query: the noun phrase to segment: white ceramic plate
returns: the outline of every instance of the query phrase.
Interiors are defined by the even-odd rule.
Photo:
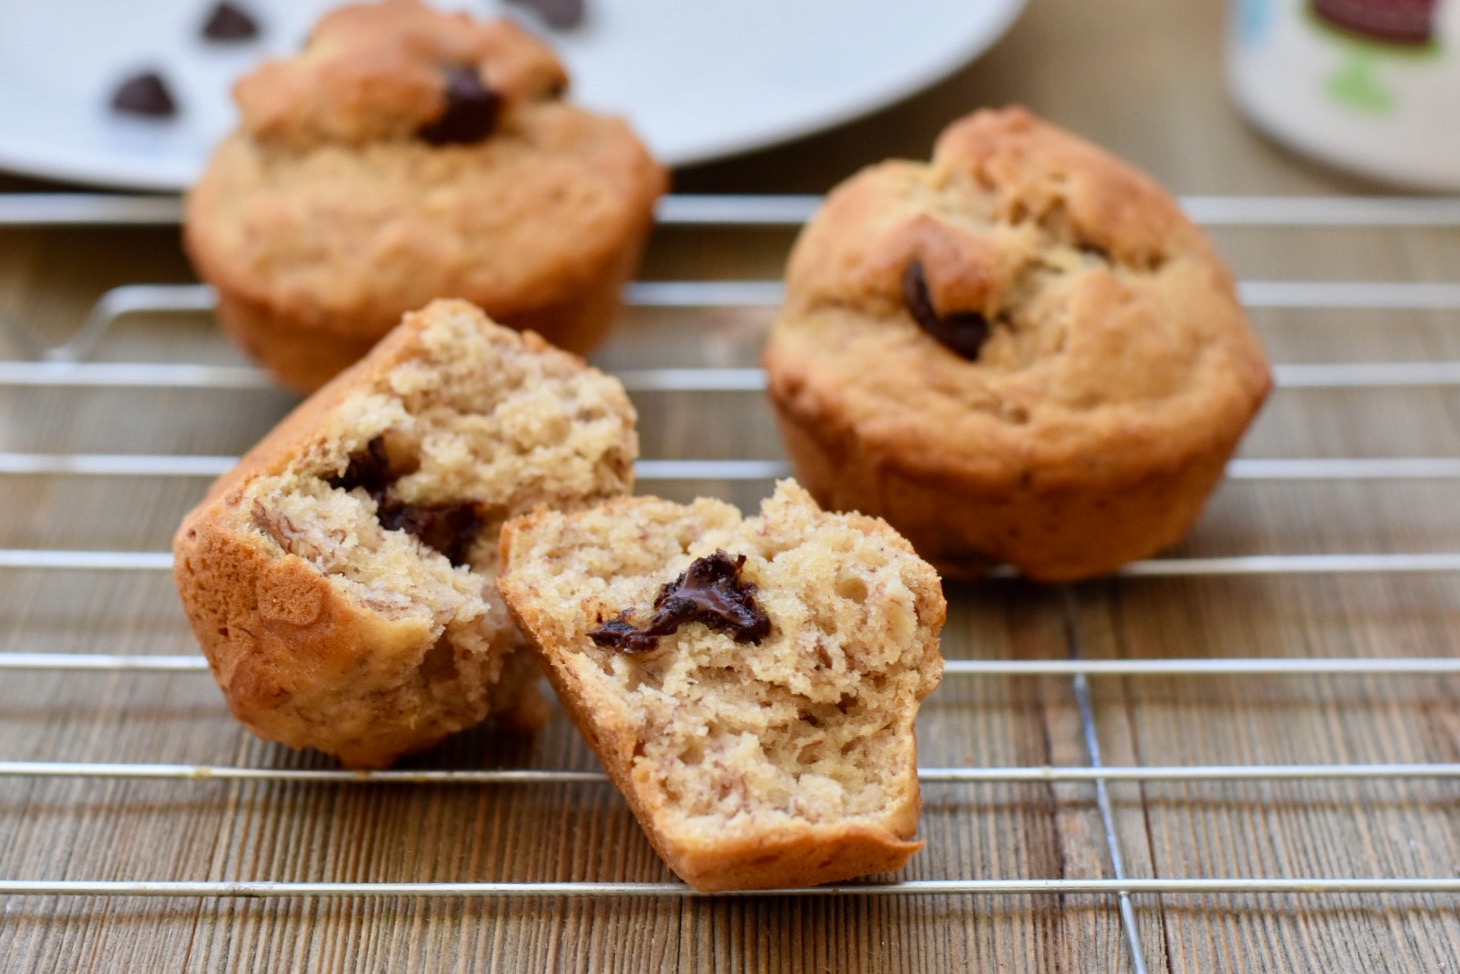
[[[549,38],[570,66],[579,103],[628,116],[661,159],[673,165],[704,161],[783,141],[874,110],[938,80],[983,51],[1011,25],[1026,0],[586,0],[588,14],[581,26],[565,31],[548,31],[528,9],[494,0],[440,5],[515,17]],[[265,26],[260,39],[231,46],[201,41],[200,26],[214,0],[0,0],[0,168],[64,180],[143,189],[176,190],[191,184],[212,146],[236,121],[228,90],[232,80],[261,58],[298,50],[310,26],[331,3],[320,0],[234,0]],[[118,115],[107,107],[118,81],[150,66],[166,77],[182,110],[171,120],[151,120]]]

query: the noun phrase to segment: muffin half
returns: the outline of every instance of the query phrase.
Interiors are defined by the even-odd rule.
[[[310,397],[213,486],[204,502],[187,515],[174,540],[176,582],[193,629],[236,716],[257,735],[300,748],[316,748],[353,766],[380,767],[491,717],[530,726],[546,716],[535,690],[535,668],[495,586],[501,523],[540,505],[569,509],[629,492],[637,449],[634,412],[619,383],[536,337],[497,326],[464,301],[440,301],[412,314],[364,359]]]
[[[914,840],[920,807],[914,724],[920,702],[942,679],[938,638],[947,610],[936,573],[886,524],[873,518],[822,512],[802,489],[787,481],[753,518],[722,502],[702,499],[685,506],[654,498],[620,499],[572,514],[544,510],[508,523],[503,532],[501,590],[533,643],[553,685],[670,868],[701,891],[814,885],[901,868],[922,845]]]

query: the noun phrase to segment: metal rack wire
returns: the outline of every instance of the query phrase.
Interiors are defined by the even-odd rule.
[[[1238,658],[1084,659],[1074,638],[1065,660],[950,660],[945,673],[954,680],[1034,675],[1069,678],[1081,717],[1088,760],[1084,765],[920,769],[923,782],[1093,782],[1109,855],[1109,876],[1097,879],[953,879],[846,885],[792,891],[799,895],[1028,894],[1101,894],[1116,897],[1135,968],[1144,971],[1144,957],[1130,899],[1150,894],[1303,893],[1366,892],[1460,894],[1460,879],[1346,876],[1133,878],[1127,875],[1106,787],[1111,782],[1360,779],[1460,781],[1460,764],[1367,763],[1265,765],[1107,766],[1102,760],[1089,682],[1109,677],[1308,676],[1327,679],[1460,674],[1460,658]],[[267,388],[266,375],[251,368],[189,364],[87,362],[98,340],[122,317],[139,312],[208,311],[214,296],[205,286],[131,285],[106,293],[71,339],[28,360],[0,362],[0,387]],[[115,882],[0,879],[0,895],[216,897],[459,896],[698,896],[686,886],[660,883],[555,883]],[[354,772],[152,763],[0,762],[0,778],[115,778],[329,783],[363,788],[382,783],[425,783],[438,786],[602,782],[601,773],[545,769]],[[1182,201],[1193,216],[1207,225],[1460,227],[1460,200],[1196,197]],[[1460,551],[1247,555],[1146,560],[1126,567],[1123,575],[1152,577],[1460,572]],[[1243,301],[1252,308],[1398,308],[1460,311],[1460,283],[1276,282],[1244,282]],[[233,456],[0,452],[0,477],[214,477],[233,464]],[[1365,481],[1460,480],[1460,458],[1235,459],[1227,476],[1240,480]],[[171,224],[179,218],[176,200],[71,195],[0,196],[0,227],[89,224]],[[1460,387],[1460,361],[1293,364],[1275,370],[1280,389]],[[803,197],[679,197],[666,199],[660,221],[678,224],[793,226],[805,219],[817,201]],[[54,653],[38,651],[0,653],[0,670],[110,671],[145,680],[149,674],[207,673],[201,656]],[[779,285],[768,281],[635,282],[628,290],[630,304],[658,307],[762,306],[778,301]],[[0,568],[27,571],[163,572],[172,566],[168,552],[0,549]],[[671,368],[619,372],[629,391],[743,391],[763,388],[764,376],[750,368]],[[656,458],[640,461],[640,480],[767,480],[787,473],[778,461]]]

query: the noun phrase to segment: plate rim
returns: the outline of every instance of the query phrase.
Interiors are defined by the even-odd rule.
[[[882,110],[932,86],[971,63],[1004,38],[1026,8],[1029,0],[982,0],[996,8],[982,30],[970,34],[936,58],[876,92],[827,109],[806,113],[718,139],[708,139],[681,151],[655,152],[666,167],[680,168],[727,160],[752,152],[781,146],[800,138],[812,136]],[[183,193],[192,183],[192,174],[185,177],[177,170],[181,155],[141,158],[104,154],[99,165],[95,153],[87,154],[0,132],[0,170],[7,174],[102,188],[165,193]]]

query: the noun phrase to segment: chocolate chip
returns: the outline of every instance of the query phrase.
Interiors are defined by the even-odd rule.
[[[244,10],[225,0],[212,9],[201,31],[202,37],[210,41],[227,42],[250,40],[256,38],[260,32],[259,26],[256,20]]]
[[[383,436],[376,436],[367,443],[365,452],[355,454],[350,457],[345,471],[340,475],[327,481],[330,487],[347,491],[362,488],[379,503],[383,499],[388,488],[395,478],[392,474]]]
[[[535,10],[550,27],[557,29],[565,29],[575,27],[582,21],[585,11],[584,0],[510,0],[508,1]]]
[[[755,584],[739,580],[739,571],[746,559],[742,554],[733,559],[722,549],[713,554],[696,560],[673,582],[663,586],[653,604],[655,612],[648,626],[639,631],[625,619],[627,612],[589,632],[588,636],[595,644],[639,654],[657,648],[658,638],[676,632],[681,625],[698,621],[713,630],[730,634],[735,642],[758,644],[770,633],[771,622],[754,600]]]
[[[112,109],[118,112],[158,118],[176,115],[177,107],[166,83],[160,74],[154,71],[146,71],[124,80],[114,92],[111,102]]]
[[[377,502],[377,520],[387,530],[403,530],[446,557],[452,564],[459,566],[465,563],[471,545],[485,523],[481,510],[475,503],[451,501],[426,504],[412,504],[388,498],[389,488],[401,474],[392,470],[384,436],[376,436],[367,443],[364,451],[351,456],[343,473],[326,481],[331,487],[347,491],[361,488]]]
[[[770,633],[770,622],[754,601],[755,584],[739,580],[739,572],[747,558],[741,554],[733,560],[721,549],[713,554],[696,560],[672,583],[663,587],[655,601],[656,619],[662,617],[676,620],[675,625],[692,621],[702,622],[714,630],[730,633],[736,641],[757,643]]]
[[[639,630],[623,618],[617,618],[601,625],[587,634],[595,644],[631,653],[643,653],[657,648],[658,636]]]
[[[419,130],[418,136],[432,145],[471,144],[487,138],[494,130],[503,101],[501,96],[484,85],[476,69],[469,66],[456,66],[445,69],[446,107],[435,121]]]
[[[378,506],[378,518],[382,526],[388,530],[403,530],[446,557],[455,567],[465,564],[470,547],[482,528],[484,520],[476,504],[469,502],[448,502],[429,504],[410,504],[386,499]]]
[[[920,262],[912,261],[903,274],[903,295],[908,309],[918,325],[944,346],[965,359],[977,361],[983,344],[990,336],[990,324],[983,314],[975,311],[965,311],[942,315],[934,308],[923,268]]]

